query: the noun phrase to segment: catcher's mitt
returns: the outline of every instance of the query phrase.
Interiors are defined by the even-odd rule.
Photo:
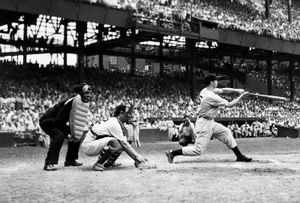
[[[135,167],[141,170],[146,169],[152,169],[156,168],[156,164],[152,163],[148,162],[150,161],[141,162],[135,161],[134,166],[135,164]]]

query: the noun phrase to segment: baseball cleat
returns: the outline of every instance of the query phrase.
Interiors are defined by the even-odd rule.
[[[113,165],[109,167],[118,167],[122,165],[121,163],[115,162],[112,164]]]
[[[101,164],[97,162],[97,164],[96,162],[93,166],[93,170],[96,171],[104,171],[105,167]]]
[[[80,166],[84,164],[82,163],[80,163],[76,161],[65,161],[64,165],[65,167],[74,166]]]
[[[58,169],[52,164],[45,164],[44,168],[43,169],[43,170],[48,171],[55,171]]]
[[[238,159],[235,161],[242,162],[251,162],[252,160],[252,158],[247,157],[244,155],[241,156],[236,158]]]
[[[165,153],[168,159],[169,164],[170,163],[173,163],[174,156],[171,152],[170,150],[168,151],[165,152]]]

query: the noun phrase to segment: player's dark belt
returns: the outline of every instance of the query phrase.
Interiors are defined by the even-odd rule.
[[[199,118],[203,118],[209,120],[213,120],[213,118],[206,116],[199,116]]]
[[[95,133],[91,128],[90,131],[96,138],[96,140],[101,139],[107,137],[112,137],[109,135],[99,135]]]

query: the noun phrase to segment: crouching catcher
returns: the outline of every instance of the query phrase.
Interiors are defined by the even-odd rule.
[[[109,119],[105,122],[101,124],[97,123],[87,132],[85,137],[82,143],[82,151],[88,156],[99,156],[97,161],[93,166],[93,170],[98,171],[102,171],[107,168],[120,165],[115,162],[124,150],[134,161],[136,165],[147,162],[147,159],[142,156],[133,149],[127,140],[127,131],[124,125],[125,122],[129,122],[130,119],[132,119],[132,109],[124,105],[120,105],[115,108],[114,116]]]

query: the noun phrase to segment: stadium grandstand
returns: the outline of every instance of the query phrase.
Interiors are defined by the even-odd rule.
[[[178,122],[187,114],[196,119],[199,106],[198,94],[203,85],[203,78],[209,74],[222,75],[221,85],[244,88],[252,92],[280,96],[290,98],[287,102],[258,99],[249,95],[238,105],[230,109],[222,109],[218,119],[229,125],[237,123],[241,126],[246,122],[260,121],[262,128],[268,130],[272,124],[296,129],[300,128],[300,97],[299,93],[300,83],[299,57],[300,53],[300,9],[298,1],[272,0],[259,1],[255,0],[89,0],[17,0],[12,1],[0,0],[0,116],[0,131],[9,131],[18,132],[31,131],[42,133],[38,123],[39,117],[50,107],[69,96],[71,87],[78,82],[87,82],[92,85],[94,96],[90,111],[90,124],[107,120],[112,114],[113,109],[119,104],[134,105],[140,114],[140,125],[155,128],[164,128],[169,117]],[[264,136],[271,136],[272,133],[260,133]],[[232,132],[239,132],[232,127]],[[235,96],[229,95],[228,100]],[[146,125],[149,120],[151,125]],[[242,137],[236,133],[236,137]]]

